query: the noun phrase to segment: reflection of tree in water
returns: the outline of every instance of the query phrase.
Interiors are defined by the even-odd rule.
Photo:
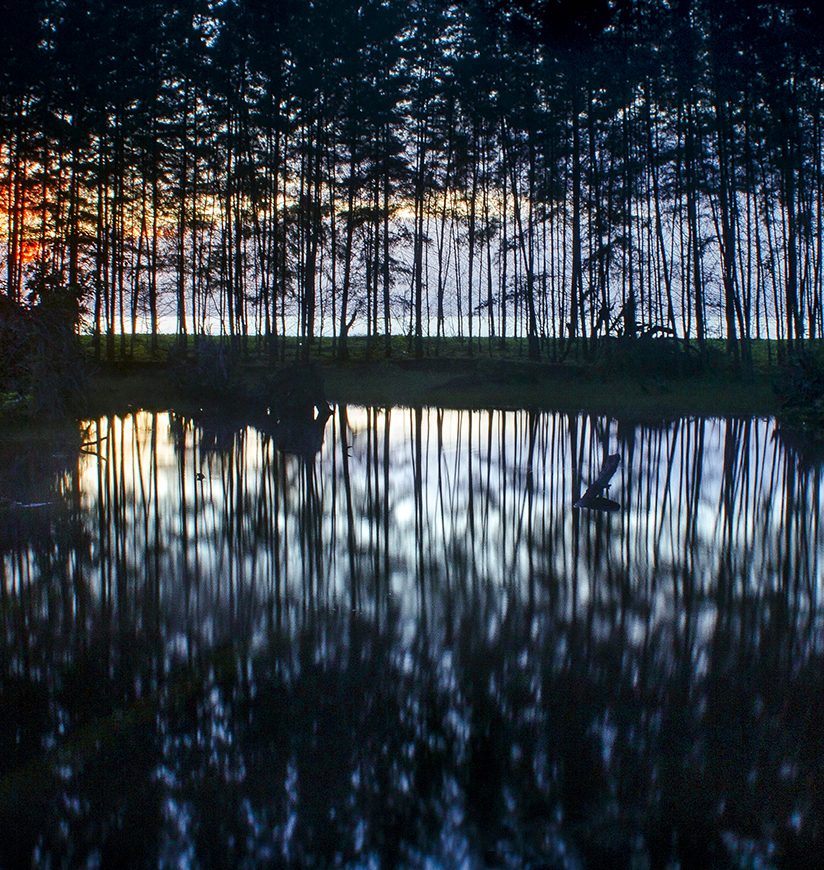
[[[645,857],[655,867],[677,857],[684,866],[728,865],[748,856],[792,867],[822,851],[822,738],[817,723],[824,665],[818,605],[821,495],[815,471],[798,467],[762,421],[681,420],[665,427],[613,426],[603,418],[340,408],[328,423],[324,448],[313,463],[278,451],[273,436],[241,426],[221,451],[199,425],[149,414],[97,420],[91,435],[101,440],[100,456],[75,456],[58,475],[63,508],[38,533],[52,555],[45,561],[32,538],[3,539],[0,666],[0,856],[9,865],[48,855],[54,863],[198,863],[329,864],[373,857],[385,865],[445,864],[622,866]],[[570,509],[572,492],[599,467],[606,443],[618,444],[625,459],[615,481],[623,508],[619,514],[582,516]]]

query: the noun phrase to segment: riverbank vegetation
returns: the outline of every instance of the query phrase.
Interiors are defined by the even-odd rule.
[[[336,357],[330,340],[317,346],[310,366],[325,385],[325,397],[331,401],[372,405],[436,405],[455,407],[582,409],[649,418],[678,414],[769,414],[780,408],[774,386],[780,370],[776,347],[762,342],[753,346],[753,372],[744,378],[728,361],[722,342],[709,342],[705,364],[696,352],[660,339],[633,342],[629,350],[616,346],[590,361],[575,349],[564,363],[529,360],[527,342],[513,339],[495,347],[494,353],[470,353],[462,340],[445,340],[426,348],[426,357],[418,359],[406,339],[393,338],[391,359],[373,351],[368,338],[353,338],[347,361]],[[299,341],[289,340],[284,362],[270,358],[264,345],[250,342],[245,352],[233,353],[227,339],[204,338],[184,355],[173,336],[159,336],[157,353],[152,353],[148,335],[137,339],[131,359],[95,365],[90,339],[86,344],[89,365],[93,370],[92,406],[102,409],[214,404],[228,407],[262,403],[283,383],[283,374],[305,371]]]
[[[709,341],[702,355],[695,347],[664,339],[607,342],[594,360],[575,344],[563,363],[530,360],[527,341],[514,338],[470,349],[462,339],[444,339],[425,343],[426,356],[418,360],[408,338],[392,337],[392,356],[385,358],[368,337],[352,337],[348,359],[340,360],[330,339],[318,341],[309,364],[303,361],[301,341],[289,338],[283,342],[284,353],[273,358],[261,336],[235,349],[228,337],[200,337],[184,350],[175,335],[129,337],[129,354],[111,361],[96,360],[93,337],[75,338],[63,328],[57,331],[67,345],[40,339],[26,353],[2,354],[4,362],[0,418],[52,417],[139,407],[157,409],[210,406],[228,409],[272,404],[292,379],[310,371],[329,401],[371,405],[438,405],[452,407],[583,409],[646,419],[681,414],[786,414],[788,421],[814,432],[820,400],[822,353],[816,346],[781,362],[780,348],[773,342],[753,342],[751,368],[745,374],[728,358],[723,341]],[[2,349],[21,348],[28,335],[49,335],[55,324],[34,311],[12,330],[6,323]]]

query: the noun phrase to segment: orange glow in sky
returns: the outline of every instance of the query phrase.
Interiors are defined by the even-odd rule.
[[[30,263],[37,259],[41,253],[41,246],[38,241],[24,240],[22,243],[18,252],[18,257],[20,262],[25,265]]]

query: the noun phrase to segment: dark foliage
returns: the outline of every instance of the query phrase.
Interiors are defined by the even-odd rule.
[[[782,403],[781,416],[786,423],[806,430],[815,437],[824,438],[824,360],[821,353],[805,348],[794,352],[782,366],[775,382],[775,389]]]
[[[79,305],[77,295],[59,284],[55,276],[36,273],[28,281],[29,303],[24,305],[2,299],[0,306],[0,390],[16,395],[26,402],[30,410],[40,415],[57,416],[81,406],[85,395],[86,375],[78,340]]]

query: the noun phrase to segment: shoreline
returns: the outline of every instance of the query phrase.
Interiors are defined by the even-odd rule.
[[[684,416],[771,416],[780,409],[769,375],[760,372],[747,381],[722,374],[669,377],[617,372],[609,375],[580,367],[479,360],[470,366],[462,359],[437,358],[423,361],[319,362],[314,364],[325,385],[326,398],[333,403],[385,407],[436,406],[459,409],[485,408],[504,410],[529,409],[545,411],[584,412],[651,420]],[[236,377],[229,397],[182,385],[171,368],[161,364],[133,364],[103,367],[90,376],[86,413],[109,413],[136,407],[154,410],[210,405],[217,409],[255,403],[257,396],[265,396],[267,377],[288,367],[243,366]]]

